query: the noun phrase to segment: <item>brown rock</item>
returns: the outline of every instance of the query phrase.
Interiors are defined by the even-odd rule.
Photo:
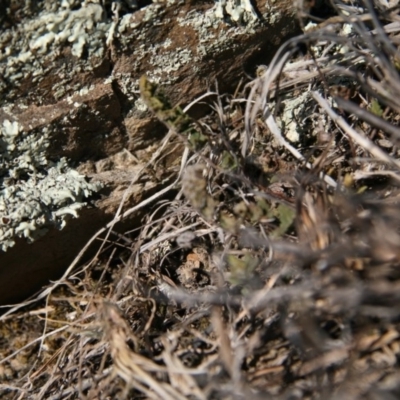
[[[5,253],[0,254],[0,305],[23,299],[51,279],[59,277],[90,237],[110,220],[132,178],[143,163],[147,162],[167,130],[150,116],[138,95],[138,80],[143,73],[162,85],[173,103],[187,103],[204,92],[217,81],[221,92],[233,90],[244,73],[253,74],[257,64],[267,64],[284,38],[295,34],[297,30],[295,11],[290,0],[277,1],[273,9],[267,10],[265,1],[254,1],[260,19],[254,23],[235,23],[216,18],[213,1],[175,1],[149,5],[136,11],[123,4],[113,36],[113,14],[107,4],[105,8],[95,1],[79,6],[77,1],[70,1],[76,8],[60,10],[55,2],[49,1],[22,7],[4,19],[5,23],[0,35],[0,124],[5,120],[18,121],[26,133],[48,129],[51,133],[51,143],[47,156],[54,161],[66,156],[78,169],[104,182],[103,197],[94,207],[81,210],[79,219],[71,219],[62,231],[53,231],[31,244],[21,240]],[[164,170],[154,175],[146,175],[133,186],[125,208],[139,202],[166,185],[165,178],[170,170],[176,171],[177,153],[165,160]],[[118,229],[139,223],[141,215],[136,213]],[[86,255],[90,257],[97,248],[93,247]],[[77,27],[79,20],[84,24],[80,31]],[[50,25],[62,20],[51,31]]]

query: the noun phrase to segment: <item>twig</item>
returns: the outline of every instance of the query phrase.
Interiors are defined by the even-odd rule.
[[[304,156],[285,139],[282,134],[272,115],[273,114],[269,114],[265,121],[272,134],[273,134],[278,142],[282,145],[297,159],[302,162],[306,162]],[[327,175],[323,174],[322,176],[325,182],[331,186],[335,188],[337,187],[337,183],[333,179]],[[313,165],[308,162],[304,163],[308,169],[313,169]]]
[[[346,134],[350,137],[358,144],[375,157],[380,160],[396,167],[400,169],[400,162],[396,160],[389,156],[372,142],[368,138],[364,137],[348,125],[346,121],[332,110],[328,103],[319,93],[314,91],[312,94],[313,97],[318,103],[327,113],[334,122],[343,129]]]
[[[399,139],[400,137],[400,129],[397,127],[387,122],[381,118],[365,109],[358,106],[354,103],[346,100],[340,97],[332,97],[336,103],[344,110],[355,115],[359,118],[367,122],[377,128],[382,130]]]

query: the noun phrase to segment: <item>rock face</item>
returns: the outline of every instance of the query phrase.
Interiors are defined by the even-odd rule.
[[[247,8],[249,1],[242,1],[243,6],[236,9],[230,2],[168,0],[158,3],[126,1],[120,3],[72,0],[38,2],[23,2],[1,0],[1,8],[7,10],[0,23],[0,124],[17,123],[26,139],[45,131],[49,138],[47,157],[53,164],[66,157],[71,167],[104,185],[99,197],[91,206],[80,210],[78,219],[69,219],[62,230],[54,230],[32,243],[18,238],[14,247],[0,253],[0,305],[23,299],[51,279],[57,278],[68,266],[82,247],[94,233],[112,219],[124,192],[140,167],[148,161],[165,133],[165,128],[150,115],[138,94],[138,80],[142,74],[147,74],[150,80],[160,83],[173,103],[189,103],[217,81],[221,92],[232,91],[244,73],[253,74],[257,64],[266,64],[284,39],[297,33],[296,15],[291,0],[281,0],[269,9],[265,1],[253,1],[254,11]],[[166,159],[162,169],[153,175],[145,175],[132,186],[124,209],[138,203],[171,182],[179,154],[174,143],[174,156]],[[120,227],[140,223],[140,212],[124,222]],[[0,176],[0,197],[4,195],[4,182],[11,183],[6,173]]]

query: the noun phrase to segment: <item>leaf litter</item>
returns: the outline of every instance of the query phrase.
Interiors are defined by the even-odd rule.
[[[64,276],[27,302],[5,308],[0,320],[0,393],[8,399],[240,399],[340,399],[394,399],[400,397],[400,300],[399,173],[399,118],[400,104],[398,5],[380,1],[333,2],[334,17],[304,28],[304,34],[285,42],[269,65],[260,67],[254,79],[238,87],[234,95],[208,91],[199,101],[209,104],[209,114],[194,122],[185,109],[169,104],[160,87],[142,78],[142,99],[170,131],[146,168],[156,164],[171,141],[180,140],[186,145],[174,183],[128,211],[121,212],[91,239],[101,242],[100,250],[89,263],[81,263],[84,247]],[[130,213],[146,206],[149,210],[140,227],[119,235],[113,226]],[[302,97],[305,101],[288,107],[287,99]],[[298,129],[297,139],[287,133]]]

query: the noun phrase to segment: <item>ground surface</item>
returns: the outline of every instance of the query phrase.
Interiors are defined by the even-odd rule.
[[[328,19],[304,29],[304,34],[284,44],[268,65],[260,65],[254,78],[245,77],[232,93],[218,92],[214,85],[200,101],[208,100],[208,111],[194,121],[177,103],[176,98],[153,77],[141,78],[138,96],[151,114],[169,130],[149,159],[145,170],[148,177],[156,175],[164,159],[172,154],[175,161],[172,179],[155,191],[155,199],[141,198],[124,215],[143,210],[141,223],[118,233],[111,224],[91,238],[101,246],[87,263],[79,255],[62,278],[42,291],[35,299],[6,309],[0,320],[0,388],[4,399],[103,399],[110,398],[133,399],[264,399],[395,399],[400,397],[399,201],[398,178],[400,98],[399,94],[398,9],[376,1],[373,9],[366,4],[334,3]],[[310,18],[303,15],[300,21],[308,22]]]

